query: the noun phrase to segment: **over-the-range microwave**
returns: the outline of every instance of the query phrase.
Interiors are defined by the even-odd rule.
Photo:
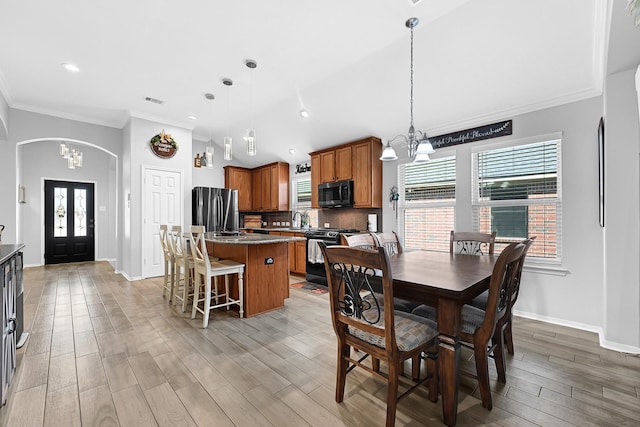
[[[343,180],[345,181],[340,181],[324,183],[318,185],[318,198],[319,206],[327,208],[345,207],[349,207],[353,206],[353,180]]]

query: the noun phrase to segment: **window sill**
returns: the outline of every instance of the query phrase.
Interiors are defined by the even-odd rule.
[[[563,268],[555,267],[555,266],[536,263],[537,264],[529,264],[525,263],[523,271],[531,273],[540,274],[544,274],[558,276],[566,276],[569,274],[569,270]]]

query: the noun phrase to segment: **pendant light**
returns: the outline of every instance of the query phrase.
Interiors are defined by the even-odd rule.
[[[222,82],[227,88],[227,122],[226,135],[224,138],[224,160],[232,160],[232,138],[229,134],[230,110],[229,106],[230,102],[230,88],[233,84],[232,80],[228,78],[223,78]]]
[[[70,169],[74,169],[77,167],[83,167],[83,154],[80,150],[70,147],[67,143],[61,142],[59,148],[59,153],[63,158],[67,160],[67,167]]]
[[[429,155],[435,152],[425,133],[419,130],[417,132],[414,127],[413,106],[413,77],[414,71],[413,62],[413,52],[414,28],[419,24],[419,19],[415,17],[411,17],[405,22],[405,26],[410,29],[411,33],[410,56],[410,126],[407,135],[398,135],[388,141],[379,160],[386,161],[392,161],[398,158],[391,144],[397,139],[404,139],[403,146],[407,147],[409,156],[415,163],[426,162],[430,160]]]
[[[209,128],[209,137],[208,144],[206,148],[205,155],[206,167],[211,169],[214,167],[213,163],[214,159],[214,151],[212,135],[212,123]],[[212,104],[215,97],[212,93],[205,93],[205,97],[210,103],[210,113],[213,120],[213,109]]]
[[[251,117],[250,128],[246,130],[246,135],[244,138],[247,143],[247,154],[250,156],[255,156],[257,153],[257,149],[256,132],[253,126],[253,75],[252,70],[257,67],[257,61],[250,59],[245,60],[245,64],[250,70],[250,89]]]

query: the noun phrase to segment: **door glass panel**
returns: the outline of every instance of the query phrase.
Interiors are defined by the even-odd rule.
[[[74,225],[74,236],[78,237],[87,235],[86,218],[86,189],[78,189],[77,187],[74,191],[75,218]]]
[[[54,228],[54,237],[67,237],[67,188],[55,187],[54,190],[54,198],[56,202],[54,204],[54,210],[53,214],[55,227]]]

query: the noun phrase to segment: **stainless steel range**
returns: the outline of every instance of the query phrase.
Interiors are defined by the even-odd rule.
[[[328,245],[335,245],[340,244],[340,233],[359,233],[358,229],[336,228],[309,229],[305,234],[307,241],[307,247],[306,280],[312,282],[324,285],[327,285],[326,275],[324,263],[320,249],[317,244],[320,240]]]

